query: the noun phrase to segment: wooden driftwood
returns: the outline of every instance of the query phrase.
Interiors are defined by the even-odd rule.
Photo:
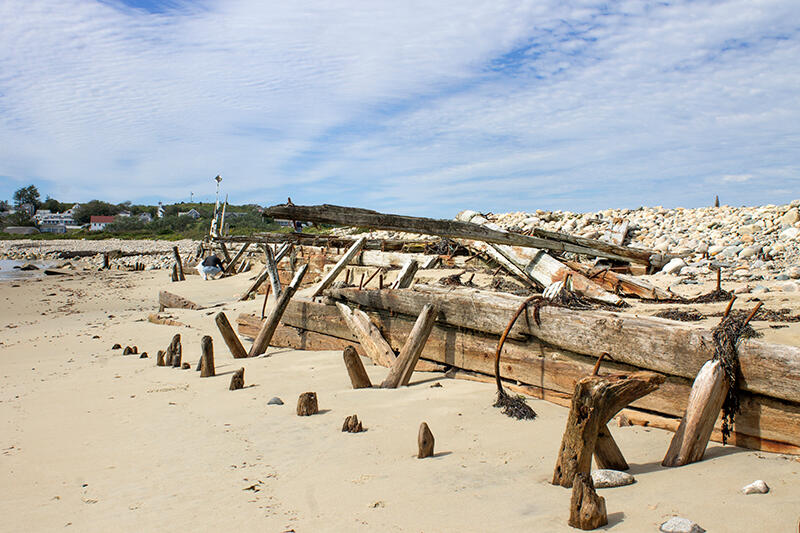
[[[462,238],[509,245],[571,252],[594,256],[635,261],[649,264],[650,252],[622,247],[584,238],[578,245],[575,240],[567,240],[562,234],[552,233],[548,238],[534,237],[488,228],[467,222],[452,220],[441,220],[379,213],[375,211],[330,205],[302,206],[284,204],[270,207],[265,210],[264,215],[277,218],[337,224],[351,226],[400,231],[454,238]]]
[[[433,435],[426,422],[422,422],[419,429],[418,436],[418,458],[420,459],[430,457],[434,455],[434,444],[435,440]]]
[[[258,275],[248,289],[244,291],[244,292],[240,298],[240,301],[245,301],[249,299],[251,295],[255,293],[268,277],[269,275],[268,269],[265,267]]]
[[[296,410],[297,416],[309,416],[318,413],[318,402],[316,392],[305,392],[299,396]]]
[[[408,337],[396,359],[390,368],[390,372],[381,385],[382,388],[396,388],[400,385],[407,385],[431,331],[436,317],[436,311],[433,305],[426,305],[417,319]]]
[[[264,251],[266,259],[266,267],[268,274],[273,295],[276,300],[280,297],[282,290],[280,278],[278,272],[276,261],[271,249],[269,246],[264,246]]]
[[[202,353],[199,365],[201,374],[200,377],[211,377],[215,376],[215,368],[213,348],[213,339],[207,335],[201,339],[201,353]]]
[[[576,382],[591,373],[596,359],[552,346],[530,337],[526,340],[506,340],[502,360],[502,376],[525,384],[527,394],[558,403],[562,397],[567,407]],[[741,412],[738,416],[730,442],[737,445],[784,453],[796,453],[797,449],[789,445],[800,446],[800,405],[740,390]],[[277,330],[273,345],[310,350],[342,350],[351,343],[361,354],[367,355],[335,306],[294,298],[283,315],[283,322],[288,325]],[[421,371],[420,364],[433,361],[480,374],[465,376],[471,379],[493,375],[493,357],[498,337],[439,322],[433,327],[416,369]],[[671,417],[663,421],[663,427],[674,431],[686,409],[691,387],[690,379],[669,375],[658,390],[634,402],[631,406]],[[369,310],[369,320],[380,330],[393,350],[401,349],[413,326],[413,317],[381,311]],[[238,319],[240,335],[254,338],[262,323],[257,315],[240,315]],[[632,365],[604,361],[604,368],[617,373],[638,371]],[[721,441],[721,435],[716,428],[711,439]],[[639,413],[639,420],[648,420]],[[481,301],[468,304],[480,306]]]
[[[240,340],[231,325],[224,312],[219,312],[215,317],[215,322],[229,350],[234,358],[243,358],[247,357],[247,352],[242,345]]]
[[[346,417],[343,424],[342,428],[342,432],[358,433],[364,431],[362,423],[358,419],[357,415],[353,414]]]
[[[324,276],[312,294],[313,297],[321,295],[323,291],[329,287],[340,273],[360,251],[366,239],[364,236],[355,242],[341,258],[331,270],[329,273]],[[297,219],[301,221],[305,219]]]
[[[725,399],[728,389],[720,360],[710,360],[703,365],[693,384],[689,398],[687,409],[673,438],[662,463],[663,466],[671,467],[682,466],[702,459],[715,424]]]
[[[178,279],[180,282],[185,280],[182,261],[180,256],[179,251],[177,246],[173,246],[172,250],[176,262]]]
[[[594,457],[599,468],[623,471],[630,468],[622,453],[612,436],[606,424],[599,431],[594,450]]]
[[[570,516],[568,522],[570,526],[584,530],[593,530],[608,524],[605,499],[597,494],[591,476],[587,473],[576,473],[573,480],[570,507]]]
[[[159,292],[159,309],[162,311],[167,308],[181,308],[195,310],[202,309],[202,307],[195,303],[181,296],[163,290]]]
[[[640,372],[629,375],[603,376],[590,376],[579,381],[576,385],[567,422],[554,472],[552,483],[570,488],[576,473],[589,473],[598,435],[612,417],[623,408],[635,400],[657,389],[660,384],[664,382],[664,376],[648,372]]]
[[[713,356],[713,342],[711,330],[695,325],[660,318],[597,310],[578,311],[554,306],[543,306],[538,311],[540,320],[538,325],[532,307],[527,310],[527,320],[520,319],[509,337],[520,339],[530,335],[560,349],[597,358],[604,352],[611,354],[615,360],[640,368],[693,379],[703,364]],[[401,291],[330,289],[325,293],[337,300],[347,301],[369,308],[416,316],[427,303],[434,303],[439,309],[438,320],[457,327],[463,327],[498,335],[502,333],[506,318],[512,314],[525,298],[512,295],[466,288],[450,289],[421,285]],[[752,339],[743,339],[738,349],[742,375],[741,389],[796,403],[800,395],[800,380],[791,378],[800,374],[800,347],[772,344]]]
[[[396,356],[390,345],[386,341],[381,333],[364,312],[358,309],[352,309],[343,304],[339,303],[337,307],[347,326],[364,349],[367,354],[376,364],[389,367],[393,365],[396,360]]]
[[[366,388],[370,388],[372,385],[370,379],[356,350],[352,345],[348,345],[343,351],[343,359],[349,375],[353,389]]]
[[[659,300],[667,300],[675,297],[675,296],[638,277],[617,273],[607,268],[598,268],[573,261],[565,261],[566,265],[574,270],[579,272],[605,289],[613,292],[630,296],[635,296],[642,299]]]
[[[229,390],[238,390],[244,388],[244,373],[245,369],[242,367],[234,372],[231,378],[231,381],[229,386]]]
[[[286,288],[278,299],[275,305],[270,311],[252,345],[248,355],[250,358],[264,353],[269,345],[271,339],[283,313],[290,300],[296,291],[304,276],[307,270],[307,263],[298,270],[290,284]]]
[[[165,353],[165,366],[173,366],[173,362],[175,358],[180,359],[182,355],[182,351],[181,338],[180,334],[175,334],[172,339]]]
[[[165,354],[164,350],[158,350],[157,355],[157,366],[166,366],[165,358]]]

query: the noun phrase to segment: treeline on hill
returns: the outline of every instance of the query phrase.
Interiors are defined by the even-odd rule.
[[[89,231],[85,229],[59,234],[49,233],[19,236],[3,235],[3,238],[76,238],[101,239],[110,237],[123,238],[162,238],[173,239],[188,238],[199,239],[208,234],[214,210],[214,203],[180,203],[162,206],[164,212],[162,217],[158,217],[158,206],[133,204],[129,201],[118,204],[113,204],[99,200],[92,200],[81,204],[71,215],[76,225],[88,225],[92,216],[116,216],[115,220],[102,231]],[[45,209],[55,213],[62,213],[72,208],[76,202],[61,202],[49,197],[42,202],[35,185],[17,190],[13,199],[17,212],[9,215],[9,202],[0,202],[0,221],[3,226],[34,226],[35,222],[27,213],[19,209],[23,204],[30,204],[36,209]],[[256,205],[227,205],[225,223],[231,234],[245,234],[253,232],[276,231],[284,229],[270,219],[262,217]],[[186,214],[194,209],[199,215],[198,219]],[[141,216],[145,213],[149,214],[151,219]],[[123,212],[131,216],[117,216]]]

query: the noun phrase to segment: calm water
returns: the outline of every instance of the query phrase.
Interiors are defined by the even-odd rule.
[[[34,261],[6,260],[0,259],[0,282],[5,281],[45,277],[44,268],[54,268],[55,263],[46,261]],[[23,271],[13,268],[15,266],[20,266],[31,263],[40,268],[40,270],[27,271]]]

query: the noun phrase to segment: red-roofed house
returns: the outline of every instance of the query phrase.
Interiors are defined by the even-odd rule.
[[[90,217],[90,231],[103,231],[107,225],[114,222],[114,216],[98,216],[94,215]]]

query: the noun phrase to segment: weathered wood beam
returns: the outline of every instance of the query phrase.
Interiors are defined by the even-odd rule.
[[[590,310],[579,311],[553,306],[543,306],[538,310],[541,324],[537,325],[532,307],[527,310],[527,320],[520,319],[512,330],[520,338],[530,335],[564,350],[597,358],[604,352],[611,354],[617,361],[663,373],[693,379],[703,364],[713,356],[713,342],[711,330],[696,325],[664,319],[608,311]],[[458,327],[464,327],[497,335],[502,333],[505,322],[525,298],[512,295],[468,288],[443,288],[418,284],[413,288],[401,291],[377,290],[329,289],[326,294],[337,300],[344,300],[374,309],[381,309],[416,316],[426,303],[435,303],[439,309],[439,321]],[[741,389],[793,402],[800,398],[800,380],[793,378],[800,375],[800,347],[772,344],[753,339],[744,339],[738,348],[743,379]]]
[[[426,305],[417,319],[397,358],[392,365],[389,373],[381,385],[382,388],[396,388],[401,385],[407,385],[431,331],[435,320],[436,314],[435,308],[430,305]]]
[[[565,265],[577,271],[607,290],[620,293],[629,296],[635,296],[643,299],[662,300],[675,298],[675,295],[661,289],[643,279],[628,275],[617,273],[607,268],[597,268],[584,264],[573,261],[565,261]]]
[[[347,326],[359,342],[363,347],[369,357],[378,365],[389,367],[393,366],[396,360],[396,356],[394,352],[378,329],[363,311],[356,309],[352,309],[338,302],[337,307]]]
[[[267,271],[272,289],[275,300],[279,299],[282,292],[282,289],[277,267],[277,261],[270,246],[266,245],[264,249],[266,259],[266,263],[265,267]]]
[[[255,357],[265,352],[277,327],[283,313],[290,300],[296,291],[304,276],[309,265],[305,264],[298,270],[290,284],[286,288],[277,300],[275,305],[270,311],[252,345],[248,355],[250,357]]]
[[[351,381],[351,383],[354,389],[365,388],[369,388],[373,386],[355,347],[348,345],[343,351],[343,359]]]
[[[329,287],[340,273],[360,251],[366,239],[362,237],[354,243],[335,265],[328,274],[324,276],[314,291],[312,296],[317,296],[321,295],[323,291]],[[291,220],[305,220],[301,218]]]
[[[418,262],[412,258],[403,266],[391,288],[396,289],[402,289],[410,287],[411,284],[418,269]]]
[[[488,228],[467,222],[388,214],[381,213],[370,210],[330,205],[306,206],[297,206],[290,203],[268,207],[264,212],[265,216],[369,228],[409,232],[453,238],[462,238],[502,244],[570,252],[608,258],[628,260],[649,264],[650,252],[621,247],[588,239],[582,239],[582,245],[563,239],[563,235],[554,233],[546,238],[529,236]]]
[[[238,261],[249,247],[251,243],[247,242],[242,245],[242,246],[230,262],[226,267],[224,271],[225,274],[229,274],[234,271],[235,266]]]
[[[248,289],[244,292],[240,298],[240,301],[244,301],[249,299],[252,294],[255,293],[268,277],[269,275],[268,269],[264,267],[261,272],[257,275],[255,279]]]
[[[233,329],[229,321],[224,312],[219,312],[215,317],[215,322],[231,354],[235,358],[243,358],[247,357],[247,353],[242,345],[242,343]]]
[[[244,242],[259,243],[290,243],[298,245],[308,246],[338,248],[348,248],[361,237],[338,236],[314,234],[292,233],[255,233],[247,236],[237,236],[221,237],[214,240],[229,243],[240,243]],[[366,238],[363,249],[368,250],[391,251],[395,252],[402,251],[423,253],[426,247],[435,244],[439,239],[435,238],[423,239],[388,239]]]
[[[179,295],[162,290],[163,291],[159,291],[159,307],[161,311],[167,308],[180,308],[196,310],[201,309],[201,306]]]
[[[673,467],[680,466],[699,461],[703,458],[708,442],[725,399],[728,389],[720,360],[711,361],[705,363],[699,372],[693,384],[689,398],[687,409],[673,438],[662,462],[662,466]]]
[[[179,251],[177,246],[173,246],[172,249],[175,260],[175,265],[176,263],[178,281],[184,281],[185,279],[182,262]]]

